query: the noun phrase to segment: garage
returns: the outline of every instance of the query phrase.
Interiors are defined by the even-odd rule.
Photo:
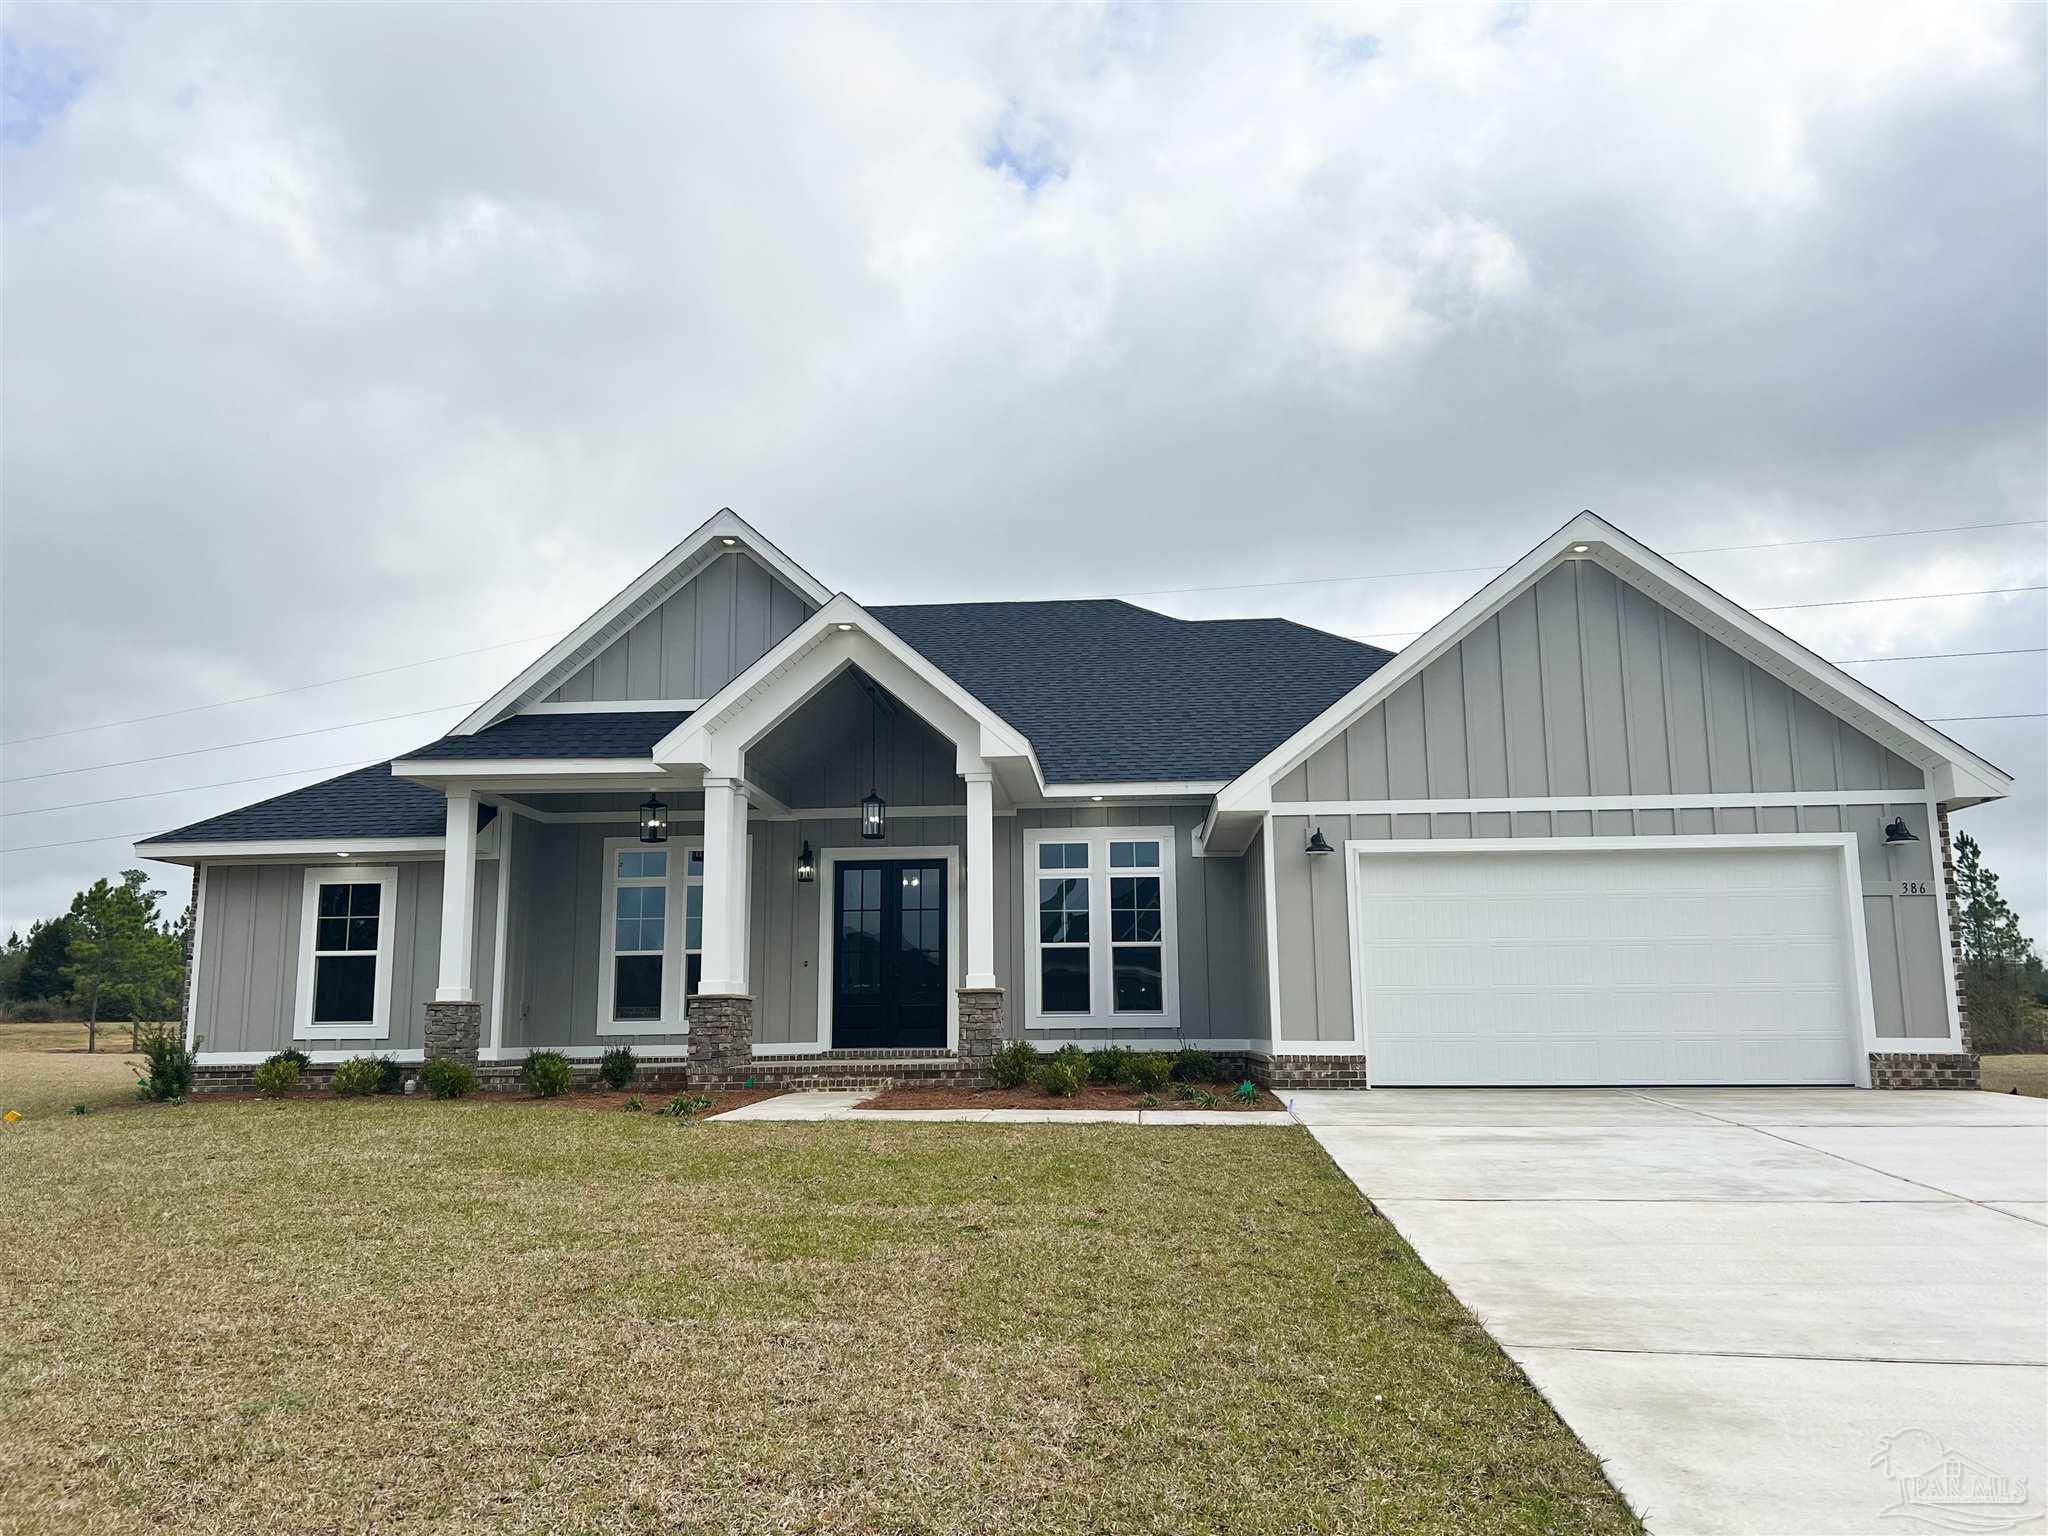
[[[1853,841],[1845,836],[1354,842],[1349,849],[1355,990],[1373,1085],[1837,1084],[1854,1082],[1869,1011]]]

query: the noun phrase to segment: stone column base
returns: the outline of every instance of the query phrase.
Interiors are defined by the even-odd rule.
[[[689,999],[686,1007],[689,1029],[686,1051],[689,1080],[693,1086],[743,1087],[754,1071],[752,1001],[748,995],[699,995]]]
[[[1246,1054],[1246,1069],[1255,1082],[1275,1090],[1288,1087],[1318,1089],[1364,1089],[1369,1087],[1366,1058],[1362,1055],[1311,1055],[1252,1051]]]
[[[1979,1058],[1974,1054],[1950,1053],[1873,1053],[1869,1055],[1871,1087],[1875,1089],[1952,1089],[1975,1090],[1980,1088]]]
[[[1005,990],[1001,988],[978,989],[960,988],[957,992],[958,1036],[958,1061],[962,1070],[985,1075],[995,1053],[1002,1046],[1005,1029]]]
[[[476,1002],[433,1001],[426,1004],[423,1043],[424,1060],[450,1059],[460,1061],[473,1067],[478,1063],[481,1026],[481,1005]]]

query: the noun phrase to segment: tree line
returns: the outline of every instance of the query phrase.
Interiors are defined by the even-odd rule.
[[[11,932],[0,955],[0,1006],[10,1020],[78,1019],[87,1024],[89,1051],[96,1050],[100,1023],[118,1021],[130,1025],[130,1049],[136,1048],[141,1023],[181,1017],[190,910],[168,917],[160,911],[165,892],[150,889],[145,871],[127,870],[116,883],[102,878],[74,896],[65,914],[32,923],[26,936]]]
[[[1966,832],[1955,838],[1954,849],[1958,904],[1958,939],[1962,953],[1961,983],[1968,1012],[1972,1048],[1981,1055],[2048,1050],[2048,977],[2034,943],[2022,933],[2019,919],[1999,889],[1999,877],[1984,861],[1980,845]]]

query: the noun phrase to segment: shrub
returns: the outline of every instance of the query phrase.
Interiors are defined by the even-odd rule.
[[[1068,1043],[1061,1046],[1049,1059],[1065,1063],[1073,1072],[1078,1081],[1085,1084],[1089,1077],[1089,1053],[1078,1044]]]
[[[1234,1091],[1234,1096],[1241,1104],[1250,1105],[1257,1101],[1258,1089],[1256,1084],[1249,1079],[1241,1082]]]
[[[295,1048],[288,1048],[273,1054],[266,1058],[264,1065],[289,1061],[295,1065],[302,1079],[310,1070],[312,1066],[311,1058],[305,1053]]]
[[[180,1101],[190,1092],[197,1041],[189,1048],[185,1045],[180,1026],[173,1024],[154,1024],[140,1031],[139,1048],[145,1060],[145,1074],[138,1082],[138,1096],[146,1100],[161,1102]]]
[[[637,1064],[630,1046],[620,1045],[607,1050],[600,1059],[599,1068],[600,1077],[614,1090],[621,1089],[633,1078]]]
[[[638,1112],[644,1108],[643,1099],[638,1095],[632,1095],[624,1103],[622,1108],[628,1111]]]
[[[378,1073],[375,1091],[380,1094],[398,1094],[404,1092],[405,1070],[395,1059],[388,1056],[381,1056],[377,1059]]]
[[[1076,1068],[1076,1064],[1061,1051],[1045,1059],[1039,1070],[1038,1083],[1044,1092],[1052,1097],[1068,1098],[1079,1094],[1085,1079],[1083,1071]]]
[[[1143,1093],[1155,1094],[1165,1087],[1170,1077],[1170,1062],[1161,1052],[1132,1053],[1124,1067],[1126,1085]]]
[[[713,1100],[707,1095],[678,1093],[656,1113],[664,1116],[681,1119],[686,1119],[710,1107]]]
[[[356,1056],[339,1064],[335,1069],[331,1081],[332,1091],[338,1095],[350,1097],[372,1095],[380,1089],[381,1065],[378,1059],[370,1056]]]
[[[464,1097],[474,1092],[477,1086],[476,1072],[465,1063],[442,1057],[426,1064],[420,1074],[420,1081],[429,1095],[437,1099],[454,1099]]]
[[[547,1098],[559,1096],[567,1092],[573,1084],[573,1071],[567,1059],[558,1051],[544,1050],[530,1053],[521,1067],[521,1080],[528,1091],[538,1097]]]
[[[34,999],[6,1004],[5,1017],[9,1022],[26,1023],[50,1023],[59,1021],[60,1011],[54,1002],[42,999]]]
[[[1031,1081],[1037,1069],[1040,1054],[1028,1040],[1014,1040],[1001,1047],[990,1061],[989,1076],[996,1087],[1006,1089],[1021,1088]]]
[[[252,1085],[258,1094],[268,1097],[278,1097],[294,1092],[299,1086],[301,1073],[298,1063],[281,1054],[257,1066],[252,1073]]]
[[[1119,1084],[1124,1082],[1127,1065],[1132,1053],[1123,1047],[1112,1045],[1091,1053],[1088,1059],[1088,1077],[1091,1082],[1101,1084]]]
[[[1217,1061],[1210,1053],[1189,1047],[1183,1047],[1172,1056],[1171,1075],[1176,1082],[1191,1083],[1208,1083],[1222,1080]]]

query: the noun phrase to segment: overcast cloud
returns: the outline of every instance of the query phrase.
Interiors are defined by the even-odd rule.
[[[133,858],[124,842],[430,739],[721,504],[735,507],[828,584],[873,602],[1125,592],[1507,562],[1582,506],[1667,549],[2042,518],[2048,497],[2048,168],[2040,7],[888,10],[345,7],[49,9],[5,10],[0,282],[1,734],[7,741],[0,865],[0,922],[20,926]],[[2041,527],[1685,557],[1706,580],[1750,605],[2042,584]],[[1765,615],[1837,659],[2043,645],[2040,592]],[[1185,616],[1275,613],[1399,644],[1486,579],[1476,573],[1146,598]],[[2020,778],[2012,801],[1966,813],[2039,937],[2048,936],[2044,722],[2036,717],[1944,727]],[[2048,689],[2038,654],[1857,666],[1856,675],[1926,716],[2039,713]],[[16,740],[514,641],[484,655],[91,734]],[[400,721],[96,771],[35,775],[429,709]],[[37,809],[293,771],[302,776],[44,812]],[[153,866],[182,903],[184,872]]]

